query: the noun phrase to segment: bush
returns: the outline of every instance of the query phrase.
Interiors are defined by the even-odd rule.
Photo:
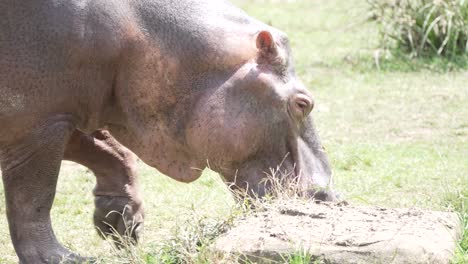
[[[449,58],[453,58],[459,55],[466,55],[468,52],[468,0],[367,0],[370,5],[372,18],[379,24],[381,36],[381,46],[386,50],[398,50],[410,55],[410,57],[433,56],[441,56]]]

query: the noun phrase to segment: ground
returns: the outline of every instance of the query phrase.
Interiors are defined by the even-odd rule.
[[[284,1],[244,1],[236,0],[236,4],[252,15],[286,32],[291,40],[298,74],[315,96],[316,106],[313,113],[320,134],[331,160],[336,186],[352,204],[394,207],[416,207],[437,210],[455,210],[464,221],[465,235],[454,261],[461,264],[468,260],[467,222],[468,172],[468,70],[463,68],[448,71],[438,70],[437,66],[412,69],[404,63],[379,61],[379,68],[375,63],[374,56],[377,47],[378,35],[376,26],[367,20],[366,1],[312,0]],[[180,242],[194,240],[187,227],[196,228],[200,222],[214,222],[227,219],[235,212],[234,202],[215,172],[206,171],[201,179],[191,184],[177,183],[140,162],[140,174],[146,206],[145,242],[139,247],[125,252],[117,252],[107,243],[101,241],[92,226],[93,199],[91,192],[95,182],[92,174],[82,167],[69,165],[63,167],[52,214],[53,224],[58,237],[67,247],[84,255],[99,256],[102,263],[122,263],[126,261],[137,263],[170,263],[181,254],[192,262],[204,263],[203,258],[190,251],[178,252]],[[5,206],[0,207],[0,263],[17,263],[10,240],[5,215]],[[0,188],[0,204],[3,204],[4,196]]]
[[[236,219],[235,225],[216,239],[215,246],[219,252],[235,253],[241,252],[242,258],[265,264],[284,262],[293,256],[306,256],[317,263],[338,264],[426,264],[431,263],[448,264],[451,259],[457,240],[460,236],[460,223],[457,214],[449,212],[429,211],[416,208],[405,208],[401,209],[367,206],[355,206],[340,204],[330,204],[326,203],[318,204],[296,199],[282,199],[263,204],[263,208],[246,216]],[[313,261],[301,261],[307,263]]]

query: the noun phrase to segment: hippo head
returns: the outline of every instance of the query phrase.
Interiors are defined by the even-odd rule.
[[[331,169],[325,153],[313,124],[311,113],[315,104],[312,95],[297,78],[294,69],[288,39],[284,33],[268,26],[268,30],[251,32],[221,37],[219,33],[214,36],[191,40],[190,45],[172,45],[166,56],[162,57],[160,47],[152,48],[146,44],[128,55],[129,64],[119,78],[115,94],[119,105],[118,124],[109,124],[109,128],[116,137],[138,155],[143,161],[176,180],[190,182],[198,178],[205,167],[220,173],[227,182],[261,196],[265,194],[270,186],[265,181],[272,169],[277,170],[275,177],[295,179],[302,188],[302,192],[321,200],[336,200],[331,190]]]
[[[331,190],[331,168],[314,126],[311,112],[314,107],[313,96],[296,77],[287,36],[279,32],[273,34],[268,31],[262,31],[255,34],[254,43],[256,56],[242,64],[213,88],[204,94],[196,105],[186,132],[187,143],[194,154],[212,169],[220,173],[227,182],[261,196],[265,194],[270,186],[265,179],[273,170],[276,177],[288,177],[296,179],[304,192],[317,199],[331,201],[337,199]]]

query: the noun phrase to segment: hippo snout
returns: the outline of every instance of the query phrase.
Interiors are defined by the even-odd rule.
[[[339,192],[332,189],[321,189],[319,190],[311,190],[306,193],[307,198],[311,198],[315,201],[319,203],[322,202],[343,202],[346,204],[348,203],[344,200],[344,196]]]

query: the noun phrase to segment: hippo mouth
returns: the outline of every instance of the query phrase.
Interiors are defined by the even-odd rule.
[[[337,194],[332,190],[333,180],[331,167],[327,155],[316,134],[313,125],[312,120],[308,120],[304,125],[306,129],[302,130],[302,135],[295,135],[288,138],[288,147],[290,158],[293,163],[293,169],[289,170],[293,173],[295,178],[299,185],[300,191],[304,192],[306,196],[319,200],[326,201],[333,201],[337,199]]]

